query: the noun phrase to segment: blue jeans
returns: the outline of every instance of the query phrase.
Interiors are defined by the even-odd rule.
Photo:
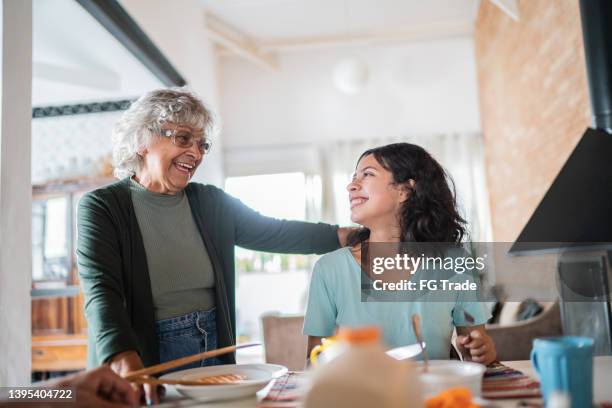
[[[160,359],[160,363],[195,354],[215,349],[217,348],[216,313],[214,308],[207,311],[197,311],[181,316],[161,320],[156,322],[156,332],[159,345]],[[204,360],[185,365],[173,370],[170,370],[164,373],[192,368],[216,365],[222,364],[215,356],[214,358]]]

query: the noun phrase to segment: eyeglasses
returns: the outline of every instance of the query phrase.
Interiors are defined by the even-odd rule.
[[[197,143],[199,150],[202,154],[207,154],[210,150],[212,146],[212,141],[204,137],[195,136],[191,133],[187,131],[183,130],[170,129],[162,130],[162,135],[171,138],[173,144],[181,148],[190,148],[193,146],[194,142]]]

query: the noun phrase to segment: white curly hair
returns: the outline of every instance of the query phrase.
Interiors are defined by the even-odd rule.
[[[131,104],[115,125],[112,134],[114,176],[118,178],[130,177],[139,171],[141,163],[141,157],[137,154],[141,148],[149,146],[155,137],[160,135],[163,123],[171,123],[190,127],[194,129],[203,129],[207,138],[213,126],[212,114],[204,105],[198,96],[186,87],[175,87],[166,89],[159,89],[147,93]]]

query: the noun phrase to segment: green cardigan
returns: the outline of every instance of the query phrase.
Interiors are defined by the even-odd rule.
[[[85,312],[88,323],[88,366],[97,366],[116,354],[128,350],[138,350],[145,366],[159,363],[159,355],[150,282],[144,245],[133,207],[129,186],[129,177],[85,194],[80,201],[78,211],[78,233],[77,256],[79,272],[85,298]],[[215,272],[218,348],[236,343],[234,245],[256,250],[283,253],[324,253],[338,249],[337,226],[281,220],[263,216],[214,186],[190,183],[185,189],[194,219],[210,257]],[[228,355],[223,359],[227,364],[235,361],[235,355]]]

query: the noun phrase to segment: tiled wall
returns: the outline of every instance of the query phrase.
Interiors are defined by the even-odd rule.
[[[82,114],[76,115],[32,119],[32,183],[37,184],[50,180],[65,179],[99,175],[103,170],[103,162],[111,153],[111,133],[113,126],[123,112],[118,111],[114,112]]]
[[[517,237],[590,122],[590,114],[578,0],[519,0],[520,22],[515,22],[489,1],[481,1],[475,34],[475,46],[477,62],[482,127],[485,139],[487,179],[490,196],[494,240],[499,241],[512,241]]]

